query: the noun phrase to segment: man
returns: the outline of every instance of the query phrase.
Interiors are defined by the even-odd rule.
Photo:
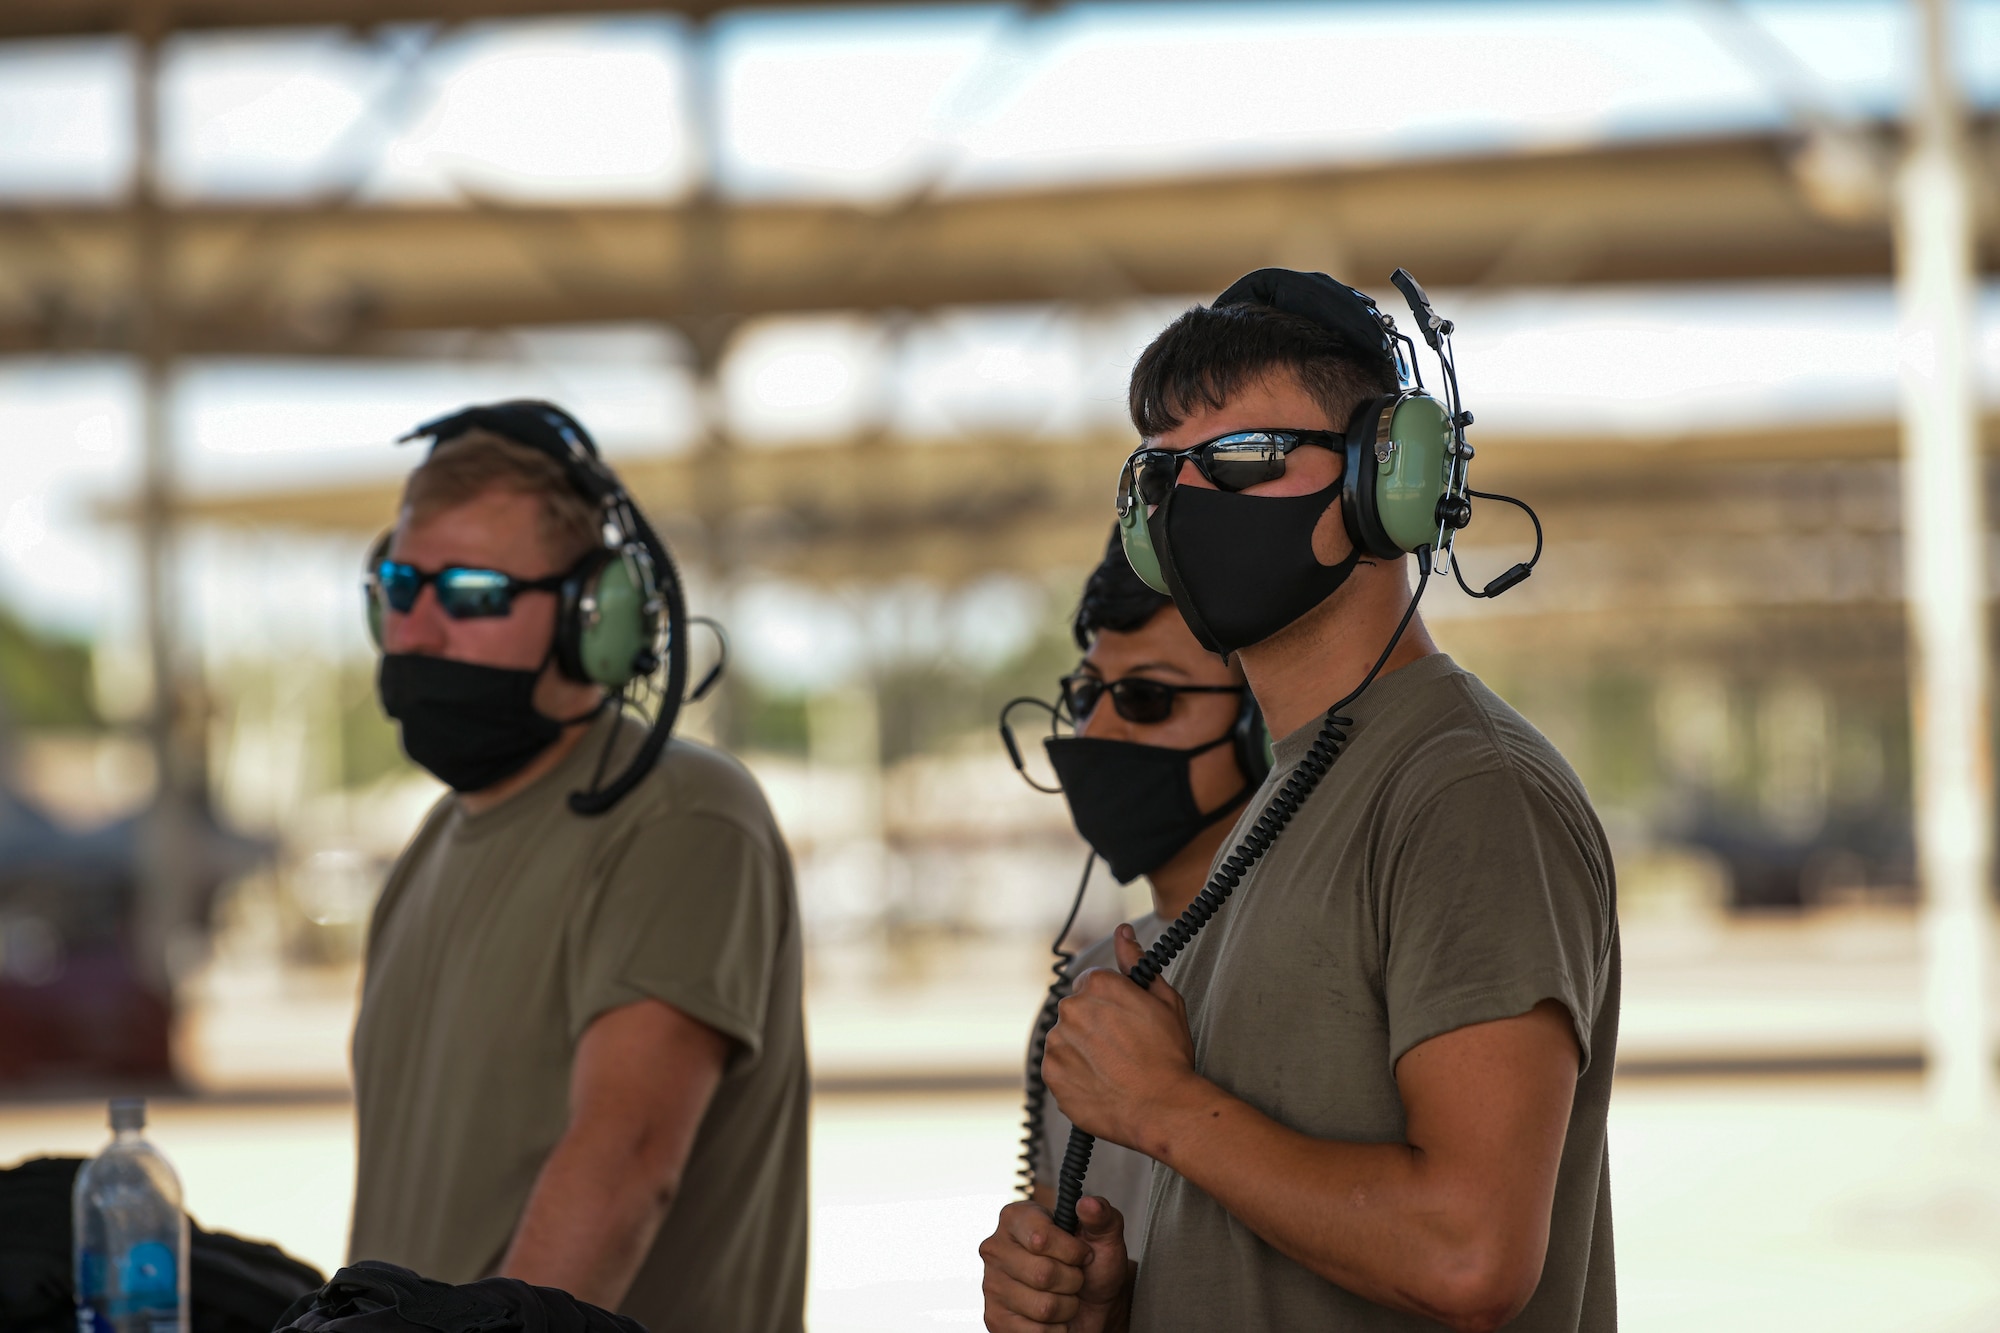
[[[642,734],[602,687],[561,667],[556,649],[562,577],[602,558],[608,509],[561,459],[582,430],[546,404],[503,404],[454,417],[410,479],[378,572],[382,694],[408,752],[450,785],[393,869],[370,924],[362,1005],[353,1046],[360,1138],[351,1256],[387,1260],[454,1283],[496,1274],[554,1287],[637,1318],[652,1330],[799,1330],[804,1292],[808,1083],[802,1033],[799,921],[788,854],[757,783],[729,757],[678,739],[608,813],[577,814],[568,797],[627,764]]]
[[[1054,740],[1049,747],[1079,831],[1121,883],[1146,875],[1153,908],[1130,923],[1141,948],[1149,946],[1200,890],[1235,813],[1268,768],[1263,724],[1239,669],[1201,648],[1169,598],[1147,586],[1133,572],[1114,529],[1106,554],[1088,579],[1072,622],[1073,637],[1085,654],[1076,672],[1061,682],[1077,738]],[[1085,1186],[1127,1217],[1127,1243],[1135,1253],[1142,1246],[1152,1161],[1142,1154],[1108,1143],[1094,1154]],[[1072,1125],[1052,1098],[1043,1100],[1041,1136],[1031,1145],[1034,1199],[1052,1209],[1058,1168]],[[1070,983],[1090,969],[1113,965],[1113,937],[1107,936],[1078,952],[1063,970]],[[1037,1038],[1031,1038],[1027,1077],[1031,1089],[1041,1084]]]
[[[1613,1329],[1616,1319],[1605,1129],[1616,1036],[1619,960],[1610,852],[1577,778],[1541,735],[1434,646],[1414,620],[1371,687],[1341,713],[1353,721],[1342,753],[1272,846],[1164,977],[1144,990],[1116,970],[1092,971],[1063,1004],[1044,1059],[1048,1086],[1080,1128],[1155,1159],[1148,1242],[1134,1264],[1120,1212],[1099,1198],[1080,1201],[1078,1235],[1065,1234],[1035,1202],[1013,1204],[982,1248],[989,1329],[1166,1330]],[[1205,548],[1225,567],[1239,545],[1282,554],[1224,580],[1232,604],[1181,605],[1190,623],[1238,625],[1241,664],[1275,736],[1275,768],[1232,832],[1234,847],[1313,744],[1324,712],[1362,683],[1410,605],[1409,560],[1360,557],[1342,515],[1342,459],[1294,435],[1270,478],[1225,493],[1192,461],[1179,468],[1153,534]],[[1148,445],[1183,452],[1238,431],[1345,431],[1356,405],[1397,387],[1392,354],[1366,299],[1322,275],[1281,274],[1253,297],[1187,311],[1137,361],[1129,400]],[[1120,970],[1140,958],[1138,942],[1121,926],[1115,952]],[[1250,538],[1278,528],[1296,532],[1296,548]]]

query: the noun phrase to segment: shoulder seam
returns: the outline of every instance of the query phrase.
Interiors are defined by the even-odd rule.
[[[1522,776],[1515,758],[1499,738],[1487,710],[1474,698],[1463,680],[1456,677],[1460,674],[1456,671],[1451,679],[1452,687],[1476,716],[1481,731],[1487,741],[1490,751],[1496,756],[1499,766],[1517,779]]]

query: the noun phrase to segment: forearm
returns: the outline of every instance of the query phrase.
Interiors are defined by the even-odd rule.
[[[1519,1270],[1519,1256],[1504,1252],[1509,1246],[1544,1243],[1544,1237],[1508,1233],[1491,1201],[1478,1198],[1420,1149],[1404,1143],[1357,1143],[1316,1139],[1289,1129],[1207,1081],[1191,1074],[1185,1085],[1158,1107],[1149,1153],[1210,1196],[1273,1247],[1332,1282],[1381,1304],[1467,1329],[1493,1328],[1517,1311],[1520,1302],[1495,1275]]]
[[[615,1143],[595,1142],[572,1133],[561,1140],[544,1164],[501,1267],[500,1275],[561,1289],[595,1305],[615,1310],[628,1292],[671,1204],[672,1183],[658,1180],[655,1173],[634,1169],[635,1155]]]

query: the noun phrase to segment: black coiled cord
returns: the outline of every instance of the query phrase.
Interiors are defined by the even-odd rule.
[[[1477,590],[1466,583],[1462,566],[1455,558],[1452,562],[1452,571],[1461,589],[1469,596],[1482,599],[1496,597],[1527,579],[1541,558],[1543,550],[1543,530],[1538,515],[1527,503],[1517,498],[1496,493],[1478,491],[1467,487],[1464,494],[1475,498],[1497,500],[1515,506],[1527,514],[1533,524],[1535,533],[1535,548],[1533,554],[1525,561],[1516,564]]]
[[[1037,1181],[1036,1163],[1045,1134],[1044,1113],[1047,1091],[1041,1068],[1048,1034],[1057,1021],[1057,1007],[1070,991],[1074,979],[1067,972],[1076,954],[1062,947],[1077,920],[1096,859],[1094,851],[1088,856],[1068,914],[1051,945],[1053,977],[1032,1033],[1027,1066],[1022,1142],[1017,1187],[1023,1198],[1032,1198]]]
[[[1327,711],[1317,737],[1242,839],[1212,874],[1205,887],[1127,974],[1135,983],[1147,988],[1218,911],[1250,869],[1265,855],[1338,758],[1352,720],[1339,715],[1372,684],[1400,640],[1414,614],[1433,570],[1428,547],[1418,550],[1420,578],[1394,634],[1361,683]],[[1073,1127],[1062,1162],[1053,1221],[1072,1235],[1077,1229],[1077,1207],[1094,1148],[1094,1135]]]

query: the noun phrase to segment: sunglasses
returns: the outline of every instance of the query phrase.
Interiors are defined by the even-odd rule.
[[[401,615],[412,611],[425,585],[434,586],[440,608],[452,619],[503,618],[511,614],[514,596],[527,592],[558,592],[567,576],[560,574],[525,581],[498,570],[449,566],[431,573],[404,562],[385,559],[376,566],[375,583],[388,607]]]
[[[1062,697],[1072,719],[1079,723],[1088,718],[1103,696],[1108,694],[1118,715],[1126,721],[1145,724],[1163,722],[1170,716],[1177,695],[1219,693],[1242,695],[1246,686],[1203,686],[1177,685],[1136,676],[1109,682],[1088,673],[1077,673],[1061,678]]]
[[[1182,465],[1191,463],[1203,477],[1220,491],[1237,492],[1285,476],[1289,454],[1301,447],[1314,446],[1343,451],[1347,440],[1342,433],[1316,430],[1255,430],[1229,433],[1182,450],[1141,448],[1128,457],[1121,473],[1118,492],[1119,514],[1125,516],[1135,501],[1152,507],[1164,502],[1179,476]]]

